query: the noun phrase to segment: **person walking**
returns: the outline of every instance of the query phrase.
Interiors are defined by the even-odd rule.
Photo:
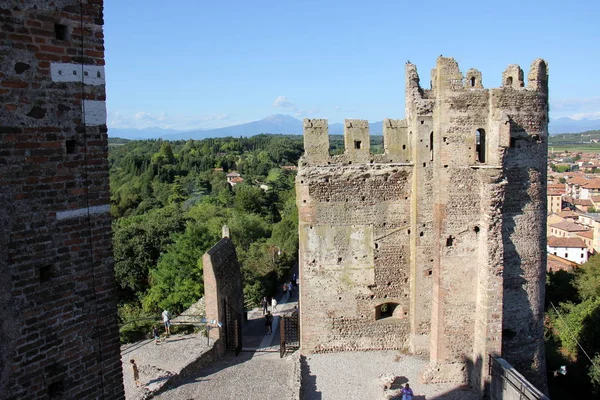
[[[275,296],[274,298],[273,296],[271,304],[272,310],[273,313],[277,311],[277,303],[278,305],[276,298],[275,300]]]
[[[153,334],[155,342],[155,345],[158,345],[160,341],[160,337],[159,333],[158,326],[154,325],[156,326],[153,326]]]
[[[267,312],[269,303],[267,297],[263,297],[261,303],[263,314],[264,316]]]
[[[166,337],[169,337],[170,335],[170,328],[171,324],[170,322],[171,316],[168,310],[164,309],[162,313],[162,317],[165,329]]]
[[[265,316],[265,328],[267,336],[272,334],[272,326],[273,316],[270,311],[267,311],[267,313]]]
[[[141,385],[141,383],[139,377],[139,371],[134,359],[130,359],[131,366],[133,375],[133,377],[136,387],[140,387]]]

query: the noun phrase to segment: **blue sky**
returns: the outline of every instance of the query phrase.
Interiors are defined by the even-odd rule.
[[[404,117],[404,64],[408,60],[417,65],[423,86],[429,82],[430,71],[439,55],[455,57],[463,73],[470,68],[482,70],[484,87],[499,87],[502,72],[508,64],[519,64],[526,74],[532,61],[540,56],[549,62],[551,117],[600,118],[600,80],[596,78],[600,65],[600,1],[568,2],[561,0],[507,2],[491,1],[465,2],[432,1],[296,0],[213,1],[189,0],[105,0],[105,27],[108,122],[110,127],[216,128],[256,120],[271,114],[289,114],[299,118],[310,117],[327,118],[333,123],[348,118],[375,120]]]

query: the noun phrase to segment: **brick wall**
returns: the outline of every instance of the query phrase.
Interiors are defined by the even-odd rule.
[[[210,329],[209,334],[212,339],[221,339],[221,345],[226,345],[226,335],[233,335],[233,325],[237,323],[227,318],[226,303],[231,310],[243,317],[244,309],[243,293],[241,272],[233,243],[228,236],[228,229],[224,229],[224,237],[214,246],[203,255],[204,293],[206,317],[208,321],[214,320],[223,324],[223,327]],[[239,318],[239,322],[243,323],[243,318]],[[230,320],[230,326],[226,325]]]
[[[8,0],[0,3],[0,188],[0,267],[3,272],[0,281],[0,393],[13,399],[44,398],[123,398],[123,391],[112,263],[104,73],[103,10],[102,0],[62,0],[53,2]]]

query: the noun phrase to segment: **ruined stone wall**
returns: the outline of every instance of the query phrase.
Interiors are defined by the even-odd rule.
[[[28,0],[8,0],[0,3],[0,188],[0,271],[0,392],[3,398],[20,399],[69,398],[73,399],[124,398],[112,263],[104,73],[103,0],[59,0],[52,2]]]
[[[369,142],[367,121],[346,120],[346,154],[329,158],[326,120],[305,121],[306,142],[314,137],[325,138],[327,155],[320,159],[317,166],[310,166],[311,158],[324,155],[306,148],[305,161],[297,177],[298,207],[300,216],[301,292],[301,303],[308,311],[301,314],[303,349],[320,352],[355,349],[392,349],[404,347],[409,335],[410,282],[410,243],[411,233],[410,216],[412,168],[406,163],[401,146],[398,151],[372,156],[362,145]],[[378,307],[386,303],[394,304],[395,318],[378,318]],[[388,121],[391,126],[397,121]]]
[[[300,220],[300,243],[302,322],[302,347],[306,352],[407,347],[414,353],[429,353],[432,363],[424,378],[435,381],[471,381],[484,390],[488,355],[500,353],[543,389],[544,385],[542,328],[545,252],[545,194],[547,143],[547,72],[544,60],[533,62],[526,87],[520,67],[511,65],[503,75],[503,88],[484,90],[481,73],[471,68],[464,77],[454,59],[440,57],[431,75],[431,89],[422,89],[415,66],[406,64],[406,121],[384,120],[384,155],[370,155],[366,145],[369,139],[365,121],[346,120],[344,155],[329,156],[326,120],[305,120],[305,152],[297,178],[297,198]],[[385,302],[396,304],[399,312],[382,319],[378,306]],[[402,173],[403,184],[382,179],[381,173]],[[400,236],[391,227],[406,231]]]
[[[214,320],[218,323],[224,324],[222,328],[218,328],[214,327],[209,330],[209,335],[213,340],[221,339],[224,343],[228,333],[226,324],[227,318],[225,307],[225,303],[241,316],[244,311],[242,280],[240,268],[233,243],[228,236],[228,229],[224,229],[224,237],[214,246],[203,255],[203,266],[206,319],[209,321]],[[242,317],[238,320],[242,321]]]

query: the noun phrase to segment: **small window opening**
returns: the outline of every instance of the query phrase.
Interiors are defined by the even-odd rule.
[[[471,77],[470,79],[470,83],[471,87],[474,87],[476,82],[476,81],[475,77]]]
[[[398,305],[399,304],[393,303],[384,303],[376,307],[376,320],[384,319],[386,318],[395,317],[394,312]]]
[[[513,82],[513,78],[512,77],[508,77],[506,80],[506,86],[512,86]]]
[[[357,149],[361,149],[361,141],[356,141],[355,139],[354,144],[354,148]]]
[[[48,265],[44,266],[40,266],[39,271],[40,283],[44,283],[49,281],[52,277],[53,273],[52,272],[52,265]]]
[[[475,226],[474,229],[474,231],[476,234],[479,233],[480,229],[478,226]]]
[[[66,148],[67,154],[71,154],[75,152],[76,148],[76,140],[72,139],[70,140],[66,140]]]
[[[434,157],[433,150],[433,130],[430,134],[429,141],[430,157],[430,161],[433,161],[433,155]]]
[[[406,145],[402,145],[402,149],[405,150],[406,149]]]
[[[48,387],[48,397],[51,399],[61,398],[64,394],[65,388],[64,382],[65,381],[61,380],[56,382],[51,383]]]
[[[342,262],[342,258],[340,257],[338,257],[337,262],[340,263]]]
[[[450,247],[453,246],[454,237],[453,236],[449,236],[446,241],[446,247]]]
[[[432,274],[432,270],[428,270],[427,272],[428,276],[431,276]]]
[[[485,142],[485,133],[484,129],[478,129],[476,133],[476,145],[477,161],[481,163],[485,163],[486,162],[485,155],[485,151],[486,147]]]
[[[508,329],[503,329],[502,334],[503,338],[510,340],[514,338],[517,334],[514,330]]]
[[[67,27],[66,25],[58,24],[54,24],[55,35],[55,39],[63,41],[66,40],[67,34]]]

